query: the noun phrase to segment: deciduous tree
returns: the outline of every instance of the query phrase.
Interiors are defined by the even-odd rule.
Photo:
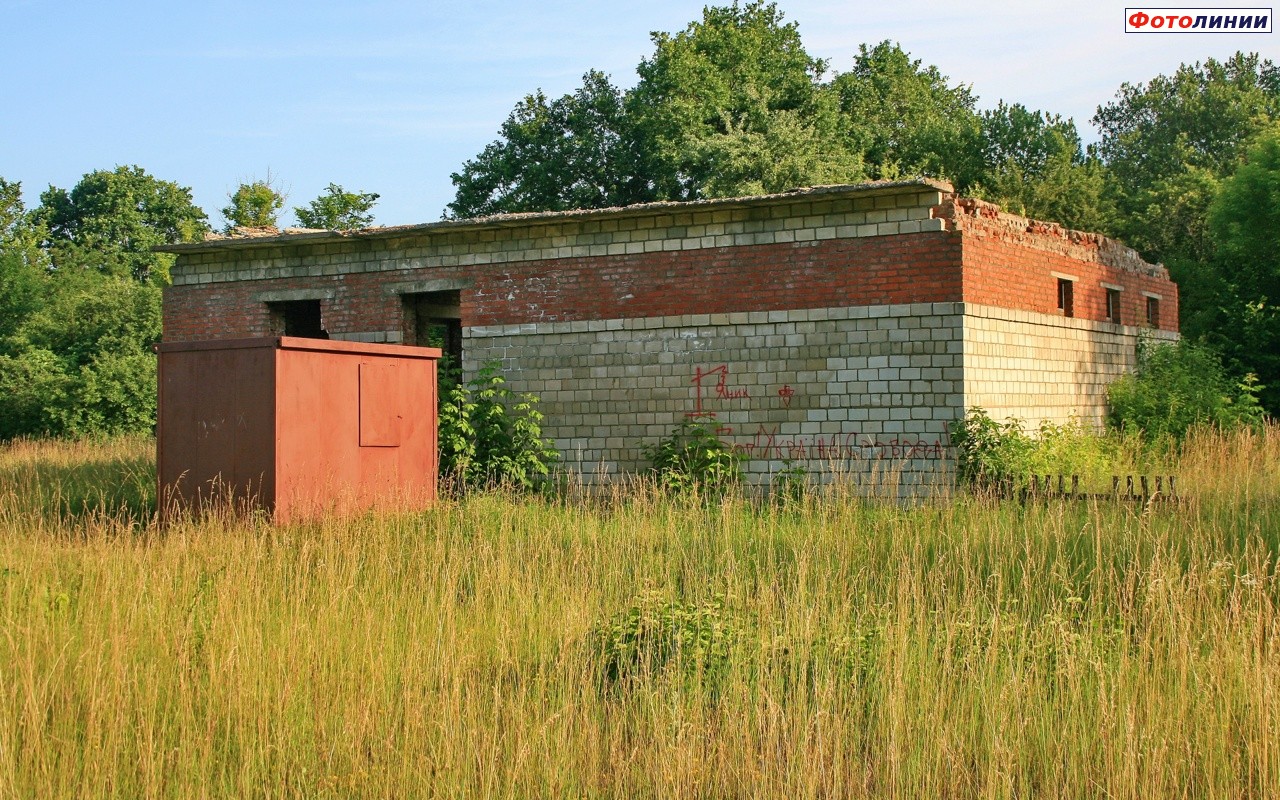
[[[1200,259],[1206,251],[1203,224],[1184,226],[1176,221],[1163,225],[1159,215],[1172,204],[1182,204],[1182,222],[1195,217],[1202,221],[1215,194],[1205,185],[1232,174],[1250,140],[1280,116],[1280,70],[1270,61],[1253,54],[1238,53],[1222,62],[1209,58],[1203,64],[1183,65],[1171,76],[1159,75],[1145,83],[1123,84],[1112,102],[1099,107],[1093,120],[1102,134],[1097,150],[1113,177],[1113,188],[1120,213],[1117,233],[1152,259],[1163,260],[1179,256]]]
[[[1215,338],[1226,353],[1234,359],[1239,370],[1255,372],[1265,387],[1262,394],[1263,405],[1273,414],[1280,414],[1280,127],[1273,127],[1261,133],[1234,174],[1225,180],[1209,209],[1208,224],[1215,248],[1215,264],[1228,292],[1218,298],[1225,319]]]
[[[975,181],[981,169],[978,154],[980,124],[974,108],[976,99],[968,85],[952,84],[935,66],[922,66],[921,60],[912,58],[899,45],[884,41],[872,47],[861,45],[851,70],[835,77],[832,87],[838,98],[844,136],[849,149],[862,154],[871,175],[879,179],[922,174],[945,178],[964,188]]]
[[[40,235],[23,204],[20,183],[0,179],[0,352],[4,351],[3,341],[16,330],[21,321],[38,307],[44,282],[47,276],[47,261],[37,245]]]
[[[797,186],[854,181],[864,177],[861,160],[840,138],[837,99],[820,82],[828,65],[804,50],[796,23],[783,23],[783,15],[772,2],[704,8],[703,17],[676,34],[654,33],[654,53],[636,68],[641,80],[627,98],[627,110],[633,122],[644,171],[660,199],[679,199],[779,191]]]
[[[465,218],[492,214],[618,206],[649,200],[654,196],[647,180],[638,175],[632,132],[624,113],[622,94],[603,73],[594,70],[585,74],[580,89],[551,101],[540,91],[523,98],[502,125],[499,138],[450,177],[456,188],[456,199],[447,207],[446,216]]]
[[[64,264],[92,268],[105,273],[129,276],[139,281],[167,282],[172,256],[150,252],[153,246],[195,240],[207,230],[206,214],[193,203],[190,190],[175,183],[154,178],[138,166],[121,166],[112,171],[100,170],[88,174],[69,192],[52,186],[41,195],[41,205],[35,212],[37,221],[45,227],[55,268],[63,268]]]
[[[1106,173],[1099,161],[1085,152],[1074,122],[1054,114],[1030,110],[1020,104],[1007,104],[1001,101],[996,108],[980,113],[980,169],[975,183],[966,189],[1013,212],[1036,218],[1055,221],[1072,228],[1087,230],[1108,230],[1112,223],[1113,212],[1105,191]]]
[[[272,184],[272,179],[270,175],[265,179],[240,184],[235,191],[228,195],[229,204],[220,210],[225,220],[224,232],[229,233],[237,227],[278,227],[278,212],[283,208],[286,197]]]
[[[313,200],[306,206],[294,208],[295,215],[302,227],[329,230],[349,230],[368,227],[372,224],[373,216],[370,212],[380,195],[374,193],[353,193],[334,183],[330,183],[323,194]]]

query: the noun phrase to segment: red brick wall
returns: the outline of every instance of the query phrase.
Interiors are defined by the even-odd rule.
[[[1017,243],[966,235],[964,243],[964,300],[968,302],[1055,315],[1060,313],[1057,304],[1057,279],[1054,272],[1076,277],[1074,284],[1074,317],[1107,322],[1105,283],[1125,287],[1120,294],[1122,324],[1146,325],[1146,298],[1141,292],[1149,291],[1160,295],[1160,330],[1178,331],[1178,294],[1176,285],[1169,280],[1137,273],[1093,261],[1086,261]]]
[[[303,289],[332,291],[333,298],[321,304],[325,328],[335,334],[400,329],[402,315],[399,298],[384,291],[387,283],[437,279],[470,281],[461,293],[462,315],[466,325],[491,325],[913,303],[960,301],[1057,315],[1057,272],[1074,276],[1074,316],[1083,319],[1106,321],[1104,282],[1121,286],[1122,322],[1138,326],[1146,323],[1146,290],[1160,295],[1160,328],[1177,331],[1178,288],[1166,279],[1110,265],[1098,252],[1097,237],[1070,239],[1009,228],[1009,220],[959,219],[959,230],[797,243],[698,249],[603,257],[554,259],[473,266],[364,272],[340,276],[301,277],[176,286],[166,290],[164,310],[165,339],[175,341],[270,335],[266,305],[253,299],[260,292]]]
[[[730,247],[591,258],[573,258],[477,266],[355,273],[344,276],[305,277],[177,286],[166,289],[164,309],[165,339],[172,341],[260,336],[270,334],[266,305],[253,299],[259,292],[303,289],[334,290],[334,300],[322,302],[323,325],[332,333],[399,329],[401,316],[399,298],[383,290],[387,283],[433,279],[469,279],[472,285],[461,292],[463,319],[468,326],[873,305],[961,300],[960,239],[956,234],[940,232],[782,244]]]

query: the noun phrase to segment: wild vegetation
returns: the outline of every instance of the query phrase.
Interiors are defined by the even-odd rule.
[[[0,797],[214,796],[773,797],[1273,797],[1280,786],[1280,426],[1194,431],[1158,468],[1181,475],[1181,505],[995,501],[975,494],[912,506],[861,498],[841,484],[785,504],[762,504],[730,493],[710,503],[638,484],[590,502],[477,492],[418,513],[274,527],[254,519],[214,517],[155,527],[151,441],[11,443],[0,456]]]

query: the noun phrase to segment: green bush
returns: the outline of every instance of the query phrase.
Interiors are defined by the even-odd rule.
[[[951,445],[955,449],[957,478],[962,483],[979,489],[990,490],[1002,487],[1010,487],[1028,475],[1030,442],[1017,420],[1008,420],[1004,423],[995,422],[980,406],[970,409],[964,418],[949,428]]]
[[[160,290],[152,286],[90,273],[72,273],[46,281],[43,305],[12,325],[12,333],[0,340],[0,440],[23,436],[83,436],[152,432],[156,417],[156,359],[149,346],[161,336]]]
[[[650,471],[664,490],[679,493],[694,492],[711,495],[721,494],[742,481],[741,454],[722,440],[705,424],[686,418],[668,437],[653,445],[644,445],[642,452],[651,465]]]
[[[610,687],[624,686],[671,671],[694,675],[706,683],[713,684],[724,677],[730,665],[731,648],[737,636],[736,628],[728,621],[722,598],[695,604],[667,598],[658,592],[644,592],[627,608],[594,627],[589,637],[591,648],[599,661],[599,675],[603,684]]]
[[[783,459],[783,468],[774,474],[771,479],[771,498],[776,504],[785,506],[800,503],[808,496],[814,488],[813,477],[805,466],[792,459]]]
[[[1123,377],[1112,384],[1108,391],[1109,410],[1108,423],[1117,430],[1139,433],[1148,441],[1166,438],[1181,441],[1189,430],[1197,426],[1212,425],[1224,428],[1261,424],[1264,415],[1257,396],[1261,389],[1254,376],[1248,375],[1238,383],[1229,378],[1218,356],[1207,348],[1184,340],[1176,343],[1160,343],[1145,341],[1139,344],[1137,369],[1134,374]]]
[[[1034,435],[1026,433],[1020,420],[1009,419],[1002,423],[994,421],[980,406],[969,409],[964,419],[951,427],[951,441],[956,453],[958,478],[961,483],[984,490],[1010,490],[1024,486],[1032,475],[1078,475],[1085,479],[1095,478],[1110,473],[1118,457],[1116,442],[1097,434],[1077,420],[1061,425],[1046,421],[1041,424]]]
[[[439,415],[439,444],[441,476],[461,488],[508,486],[527,490],[535,487],[547,476],[558,455],[551,442],[543,437],[541,425],[543,416],[537,408],[538,397],[527,393],[516,393],[507,388],[498,362],[489,362],[469,381],[443,382]]]

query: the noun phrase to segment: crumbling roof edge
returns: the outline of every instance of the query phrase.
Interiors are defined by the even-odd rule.
[[[618,207],[504,214],[462,219],[448,219],[435,222],[342,231],[286,230],[278,234],[211,238],[201,242],[162,245],[151,248],[156,252],[186,254],[332,241],[393,238],[464,229],[480,230],[609,217],[620,218],[666,212],[671,213],[766,205],[782,200],[891,193],[904,189],[917,188],[951,194],[955,189],[949,182],[929,178],[806,187],[772,194],[684,201],[661,201]]]

